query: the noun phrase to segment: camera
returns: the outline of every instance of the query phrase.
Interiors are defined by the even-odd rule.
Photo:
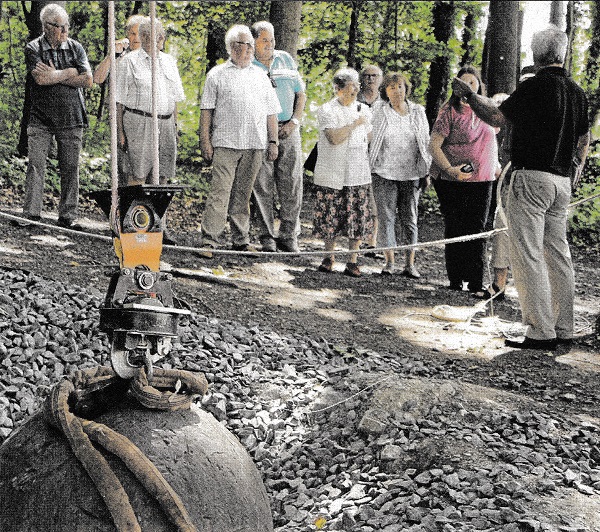
[[[470,162],[465,164],[460,168],[461,172],[466,173],[472,173],[474,170],[473,166]]]

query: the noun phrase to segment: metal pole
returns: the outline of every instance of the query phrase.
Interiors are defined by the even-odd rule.
[[[114,234],[118,236],[120,232],[117,216],[118,204],[118,145],[117,134],[116,111],[116,78],[115,35],[115,9],[114,0],[108,1],[108,29],[109,55],[111,59],[111,67],[112,72],[109,78],[109,113],[110,135],[111,161],[111,209],[109,219],[110,226]]]
[[[150,5],[151,33],[151,55],[152,107],[152,122],[153,144],[153,162],[151,183],[155,185],[159,185],[159,133],[158,124],[157,101],[158,96],[157,79],[157,62],[158,56],[156,32],[156,2],[151,0]]]

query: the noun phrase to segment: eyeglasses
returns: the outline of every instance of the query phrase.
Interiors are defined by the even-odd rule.
[[[60,27],[61,32],[65,32],[68,31],[70,26],[69,23],[63,24],[64,25],[54,23],[52,22],[47,22],[46,24],[53,27],[59,29]]]
[[[241,47],[246,47],[249,49],[253,49],[253,44],[249,42],[235,41],[233,43]]]
[[[379,77],[379,74],[363,74],[363,78],[375,78]]]

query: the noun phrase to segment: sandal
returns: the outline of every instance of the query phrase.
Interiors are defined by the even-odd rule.
[[[500,287],[494,283],[492,283],[492,284],[487,290],[491,297],[497,301],[501,301],[505,300],[505,287],[504,289],[500,289]]]
[[[503,301],[505,298],[505,291],[500,289],[494,282],[492,285],[481,291],[472,292],[472,296],[478,299],[485,300],[489,300],[493,299],[499,301]]]
[[[356,263],[350,263],[350,262],[346,264],[346,267],[344,271],[344,274],[351,277],[360,277],[361,275],[360,269]]]
[[[318,269],[319,272],[330,273],[333,271],[333,265],[334,261],[330,258],[326,257],[319,266]]]

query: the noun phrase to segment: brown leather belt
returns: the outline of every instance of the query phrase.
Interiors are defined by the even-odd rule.
[[[146,117],[152,117],[152,113],[148,113],[144,111],[139,110],[126,107],[124,107],[124,110],[131,113]],[[157,117],[159,119],[168,119],[172,117],[173,113],[171,113],[167,115],[162,114],[164,115],[158,114]]]

